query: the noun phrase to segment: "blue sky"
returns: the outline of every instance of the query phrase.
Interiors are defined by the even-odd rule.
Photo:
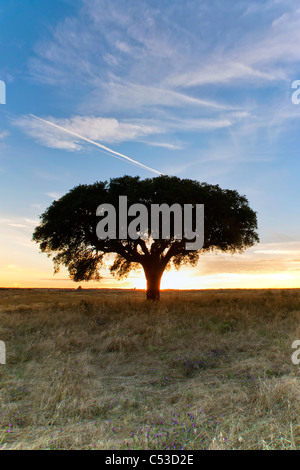
[[[88,183],[125,175],[156,176],[145,168],[133,165],[124,159],[117,159],[82,140],[32,117],[37,116],[103,145],[160,172],[220,185],[246,195],[252,208],[258,212],[260,244],[241,255],[203,257],[196,271],[184,271],[185,287],[282,287],[300,287],[299,150],[300,137],[299,130],[300,106],[292,103],[292,82],[300,78],[300,10],[295,1],[283,0],[248,1],[210,0],[145,1],[67,0],[40,1],[0,0],[0,79],[6,82],[6,105],[0,105],[0,227],[0,286],[73,286],[64,272],[54,278],[52,264],[30,240],[39,216],[52,201],[79,183]],[[177,287],[183,282],[180,273],[170,275],[167,285]],[[129,287],[140,282],[133,279],[116,286]],[[112,279],[106,274],[102,285],[111,285]]]

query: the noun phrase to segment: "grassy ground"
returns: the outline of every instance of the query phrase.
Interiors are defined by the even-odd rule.
[[[81,291],[2,289],[0,293],[0,340],[5,341],[7,349],[7,365],[0,365],[0,448],[13,449],[262,449],[300,449],[300,366],[292,364],[292,342],[300,337],[300,290],[229,290],[178,292],[164,291],[160,303],[146,302],[144,292],[135,291],[85,290]]]

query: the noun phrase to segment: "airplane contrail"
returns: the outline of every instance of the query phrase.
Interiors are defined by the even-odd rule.
[[[54,127],[67,133],[85,141],[91,144],[96,146],[101,149],[107,151],[103,153],[105,153],[109,152],[108,155],[113,156],[117,156],[117,158],[121,158],[126,160],[130,163],[138,166],[147,170],[155,173],[161,175],[163,175],[163,173],[158,171],[143,164],[127,156],[113,150],[97,142],[80,135],[63,127],[53,123],[49,121],[32,114],[30,114],[30,116],[38,120]]]

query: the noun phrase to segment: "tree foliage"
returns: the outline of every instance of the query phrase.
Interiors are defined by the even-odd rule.
[[[105,254],[114,253],[116,258],[110,268],[111,273],[119,278],[125,277],[138,265],[143,266],[148,283],[148,290],[151,277],[161,278],[163,271],[173,266],[178,269],[183,264],[197,265],[200,254],[211,251],[232,252],[241,252],[258,242],[256,213],[250,208],[246,197],[241,195],[235,190],[225,190],[216,185],[211,185],[188,179],[181,179],[177,177],[163,176],[142,180],[138,177],[125,176],[107,181],[100,181],[90,185],[78,185],[58,200],[54,201],[41,216],[41,224],[34,229],[33,240],[39,244],[41,251],[53,258],[56,273],[62,265],[67,267],[70,277],[75,281],[99,280]],[[204,245],[200,251],[186,251],[184,238],[178,240],[171,236],[169,240],[160,239],[136,240],[99,240],[96,234],[96,226],[100,219],[96,215],[96,208],[103,203],[109,203],[118,208],[120,194],[128,197],[128,206],[137,203],[143,203],[148,209],[153,204],[198,204],[204,204]]]

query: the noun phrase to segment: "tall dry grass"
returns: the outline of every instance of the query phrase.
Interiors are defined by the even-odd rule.
[[[0,340],[6,341],[7,365],[0,365],[0,448],[11,449],[269,449],[300,449],[300,392],[299,367],[291,362],[292,342],[300,337],[300,290],[263,290],[165,291],[159,304],[144,301],[144,292],[111,290],[57,290],[1,289],[0,294]]]

